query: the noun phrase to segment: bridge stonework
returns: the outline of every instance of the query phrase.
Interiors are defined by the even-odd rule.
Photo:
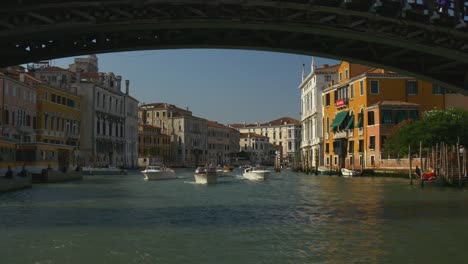
[[[263,50],[313,55],[345,60],[384,68],[434,82],[459,91],[468,94],[468,31],[465,24],[467,4],[464,0],[450,1],[452,11],[440,14],[440,18],[434,20],[431,14],[437,12],[439,7],[414,4],[408,11],[401,0],[283,0],[133,0],[70,1],[46,0],[11,0],[2,4],[0,11],[0,66],[7,66],[48,59],[88,54],[135,50],[191,48],[226,48]]]

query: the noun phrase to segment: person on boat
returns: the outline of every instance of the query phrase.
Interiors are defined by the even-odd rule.
[[[27,177],[27,172],[24,165],[22,166],[22,170],[21,170],[19,174],[18,172],[18,176],[23,177]]]
[[[419,177],[421,177],[422,173],[421,174],[421,170],[416,164],[415,174]]]
[[[13,171],[12,171],[10,166],[9,165],[6,173],[4,177],[4,178],[11,179],[13,178]]]

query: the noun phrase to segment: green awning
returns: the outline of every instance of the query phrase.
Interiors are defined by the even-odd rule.
[[[342,112],[338,112],[340,113],[336,114],[335,119],[334,118],[332,125],[330,126],[334,129],[341,125],[342,123],[345,119],[348,114],[348,111],[344,111]]]
[[[362,120],[362,116],[360,113],[356,127],[360,128],[363,127]]]
[[[346,125],[345,129],[352,129],[354,128],[353,124],[354,126],[354,114],[349,120],[347,125]]]

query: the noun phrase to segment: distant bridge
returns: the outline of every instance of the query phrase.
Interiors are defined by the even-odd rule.
[[[389,69],[438,83],[447,87],[458,87],[458,91],[468,93],[468,30],[466,26],[468,1],[463,0],[449,1],[449,5],[445,7],[417,4],[405,5],[406,0],[201,0],[103,0],[99,1],[47,0],[12,0],[4,2],[0,8],[0,66],[7,66],[48,59],[88,54],[135,50],[193,48],[226,48],[262,50],[306,54],[345,60]]]

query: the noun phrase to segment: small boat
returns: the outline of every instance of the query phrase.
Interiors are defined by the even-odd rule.
[[[216,172],[219,173],[223,173],[224,171],[223,167],[219,165],[216,167]]]
[[[244,170],[243,177],[249,180],[265,180],[269,178],[271,173],[270,171],[261,166],[258,166],[254,167],[249,167]]]
[[[162,166],[148,166],[142,173],[144,174],[145,178],[145,180],[157,180],[174,179],[176,178],[175,171],[172,169]]]
[[[218,175],[217,170],[215,166],[210,166],[206,167],[199,167],[196,169],[194,177],[195,177],[195,182],[201,184],[213,184],[217,183]]]
[[[356,170],[352,170],[344,168],[342,168],[341,171],[343,177],[349,177],[356,176],[360,174],[360,171]]]
[[[323,167],[318,167],[317,172],[320,175],[336,175],[338,174],[336,170],[331,169]]]

